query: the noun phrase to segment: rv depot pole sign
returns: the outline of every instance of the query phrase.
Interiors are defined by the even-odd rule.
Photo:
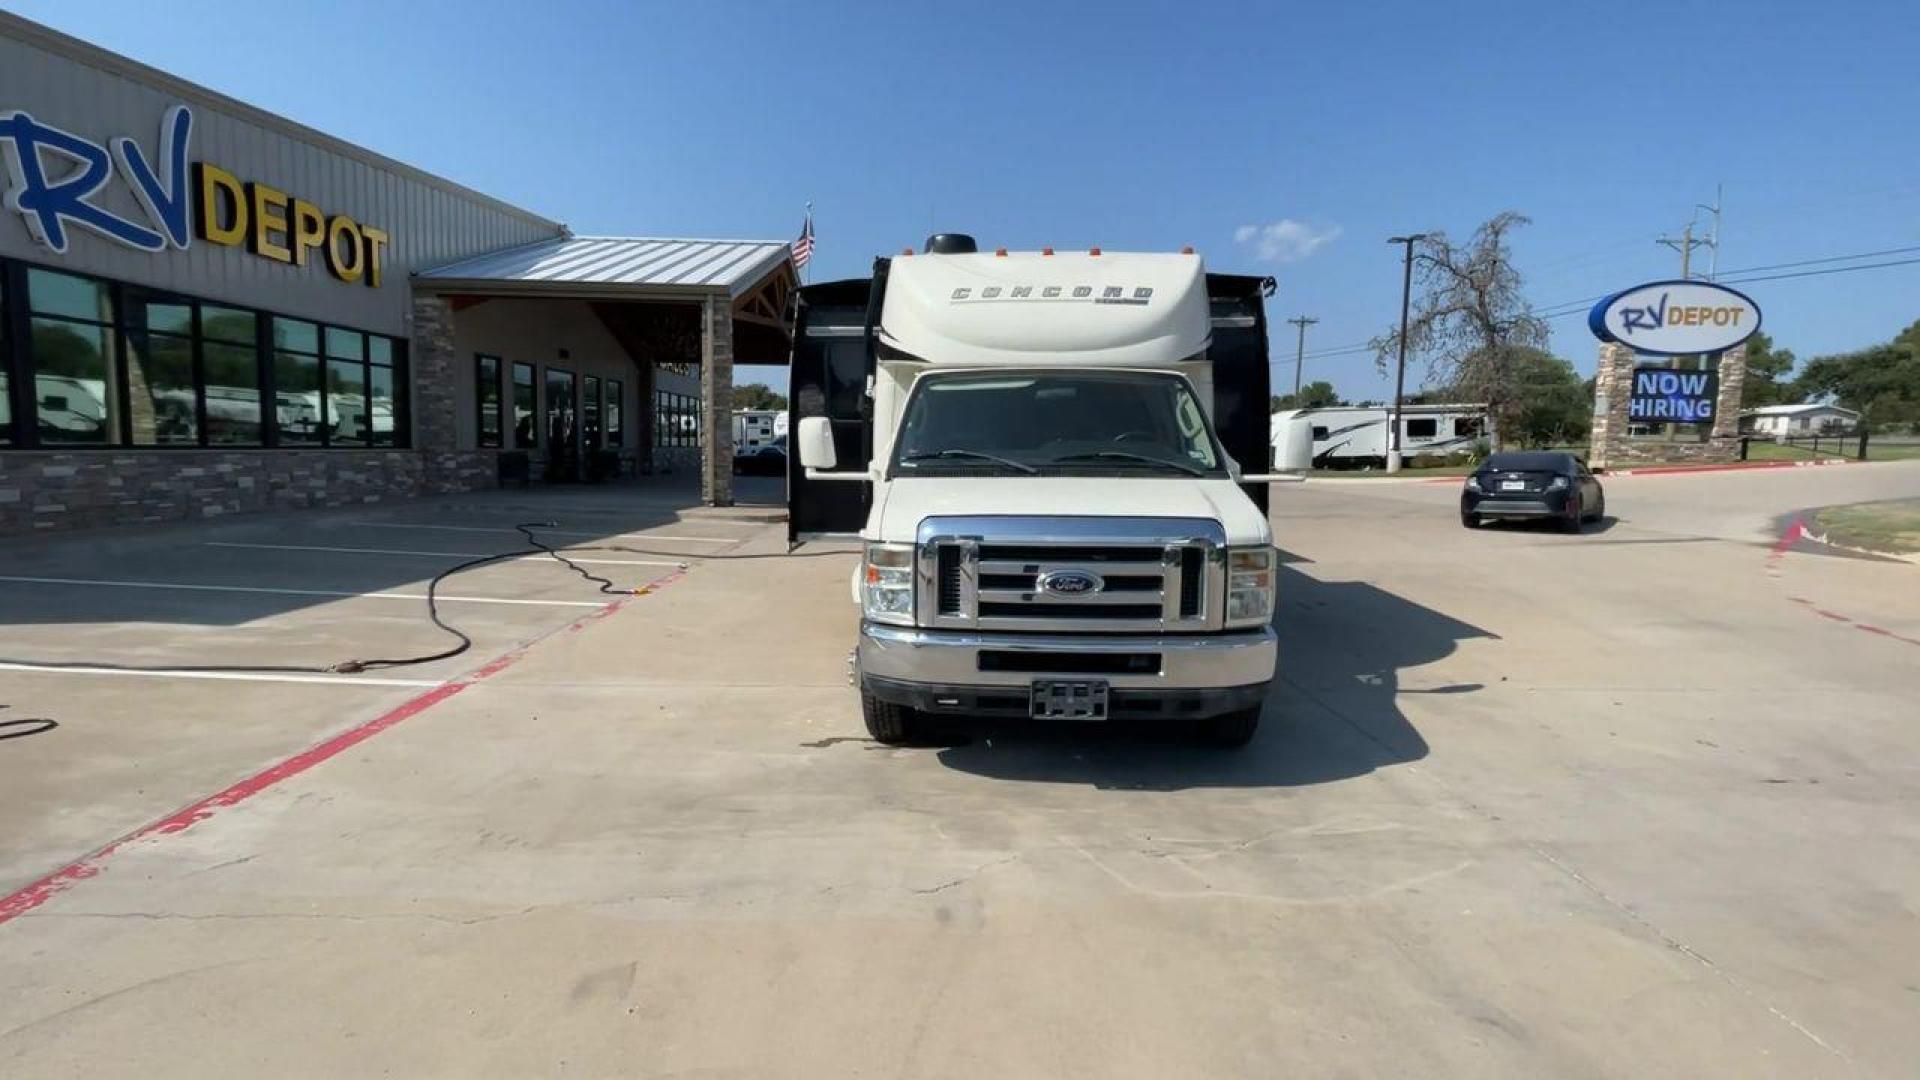
[[[70,227],[83,228],[130,248],[154,253],[189,249],[195,237],[213,244],[244,248],[254,255],[299,267],[320,261],[337,280],[380,287],[388,233],[341,213],[328,214],[314,204],[257,181],[246,181],[208,161],[188,163],[193,117],[187,105],[175,105],[163,113],[153,159],[135,139],[121,135],[110,140],[110,148],[41,122],[20,109],[0,114],[0,147],[9,180],[4,206],[22,215],[33,239],[58,255],[70,247]],[[102,207],[94,200],[116,177],[120,179],[143,212],[137,221]]]
[[[1715,358],[1746,341],[1760,328],[1761,312],[1754,300],[1731,288],[1701,281],[1661,281],[1638,286],[1603,298],[1589,313],[1589,328],[1601,341],[1623,345],[1642,355],[1664,357],[1701,355]],[[1718,370],[1684,370],[1652,365],[1634,367],[1627,419],[1638,422],[1712,423],[1719,385]]]

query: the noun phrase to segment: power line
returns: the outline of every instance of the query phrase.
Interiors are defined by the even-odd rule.
[[[1802,271],[1791,273],[1742,278],[1731,283],[1737,284],[1808,277],[1865,270],[1870,270],[1916,264],[1920,264],[1920,257],[1877,263]]]
[[[1905,247],[1846,255],[1835,256],[1759,266],[1726,271],[1727,275],[1743,274],[1763,271],[1774,270],[1884,256],[1920,252],[1920,246]]]

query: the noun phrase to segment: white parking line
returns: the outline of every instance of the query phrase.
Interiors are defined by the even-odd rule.
[[[81,579],[0,575],[0,582],[218,592],[421,601],[427,599],[424,594],[377,592],[361,592],[138,581]],[[442,601],[507,605],[599,608],[605,606],[605,602],[480,597],[440,594],[436,597]]]
[[[382,549],[372,548],[233,542],[204,542],[203,546],[244,549],[274,550],[453,558],[482,558],[488,553]],[[683,567],[685,563],[654,560],[636,560],[578,557],[562,548],[562,552],[572,562],[595,565],[617,565]],[[551,556],[543,553],[518,556],[500,562],[520,561],[551,562]]]
[[[562,536],[596,538],[636,538],[650,540],[673,540],[689,542],[731,544],[751,539],[747,536],[723,538],[679,535],[644,532],[581,531],[539,528],[536,533],[543,536]],[[511,526],[489,527],[370,522],[353,522],[360,527],[461,532],[499,535],[516,531]]]
[[[351,676],[308,675],[282,673],[143,671],[104,667],[77,667],[6,663],[0,663],[0,670],[44,673],[125,676],[229,681],[295,683],[353,686],[430,688],[440,686],[443,680],[425,680]]]

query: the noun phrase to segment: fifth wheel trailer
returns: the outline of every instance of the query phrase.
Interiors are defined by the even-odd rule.
[[[793,440],[789,491],[791,535],[860,531],[864,557],[850,586],[863,615],[854,659],[868,730],[881,742],[911,742],[930,720],[945,714],[1077,719],[1144,718],[1185,726],[1227,746],[1251,739],[1277,658],[1272,621],[1276,558],[1265,510],[1268,483],[1298,475],[1248,475],[1267,461],[1264,279],[1209,274],[1192,253],[979,252],[967,237],[934,238],[925,252],[877,262],[874,277],[803,289],[792,374]],[[1298,443],[1293,467],[1305,468],[1305,441]]]

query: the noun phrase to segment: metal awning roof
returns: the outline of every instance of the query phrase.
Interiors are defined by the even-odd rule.
[[[440,288],[469,288],[520,293],[557,292],[611,296],[650,293],[724,293],[738,298],[791,259],[787,243],[767,242],[625,237],[563,237],[484,254],[416,273],[416,282]]]

